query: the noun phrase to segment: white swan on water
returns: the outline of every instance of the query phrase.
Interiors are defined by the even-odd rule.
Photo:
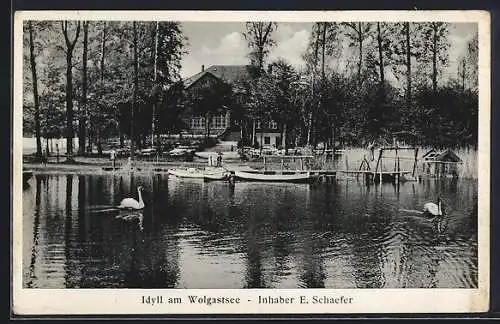
[[[141,186],[137,187],[139,201],[138,201],[133,198],[127,198],[123,199],[118,207],[118,208],[123,209],[132,209],[137,210],[144,209],[145,205],[143,201],[141,192],[143,187]]]
[[[425,204],[423,209],[423,213],[428,215],[435,216],[443,216],[442,207],[441,197],[438,197],[437,204],[430,202]]]

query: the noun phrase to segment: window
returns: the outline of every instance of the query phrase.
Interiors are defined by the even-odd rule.
[[[269,124],[269,128],[272,129],[277,129],[278,127],[277,123],[274,121],[270,121]]]
[[[255,122],[255,125],[256,129],[260,129],[261,127],[261,123],[259,120]]]
[[[215,128],[216,129],[222,129],[226,127],[226,122],[225,115],[217,115],[219,116],[215,116],[212,118],[212,122],[211,127]]]
[[[190,124],[191,129],[204,129],[205,127],[205,118],[201,117],[194,117],[192,118],[191,119],[191,126]]]
[[[266,136],[265,138],[264,136],[264,144],[269,145],[270,143],[270,137]]]

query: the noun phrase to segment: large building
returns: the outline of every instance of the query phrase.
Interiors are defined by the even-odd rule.
[[[232,85],[233,91],[240,88],[242,84],[250,79],[251,75],[250,66],[242,65],[215,65],[205,69],[203,65],[200,72],[190,77],[183,80],[186,91],[195,91],[201,87],[216,86],[217,82],[224,82]],[[242,135],[252,136],[253,130],[253,126],[245,132],[241,130],[240,122],[231,116],[231,109],[227,107],[221,107],[218,112],[212,116],[210,127],[210,135],[221,139],[239,141]],[[273,121],[266,123],[255,121],[255,141],[262,146],[281,146],[281,130],[277,123]],[[185,123],[190,127],[186,132],[196,135],[200,135],[204,134],[206,129],[205,120],[205,116],[196,115],[194,112],[185,119]]]

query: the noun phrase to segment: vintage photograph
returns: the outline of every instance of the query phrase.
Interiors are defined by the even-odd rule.
[[[477,21],[421,20],[348,19],[299,21],[241,19],[228,21],[167,19],[117,20],[83,16],[79,19],[22,19],[22,84],[22,137],[16,141],[22,160],[22,228],[18,229],[22,247],[22,289],[128,288],[151,289],[266,289],[436,288],[475,289],[479,288],[478,181],[483,170],[479,168],[480,143],[479,138],[479,30]]]

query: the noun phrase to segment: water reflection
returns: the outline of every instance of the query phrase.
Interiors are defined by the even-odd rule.
[[[369,186],[351,181],[318,185],[205,182],[194,180],[179,180],[160,175],[150,176],[132,175],[51,175],[35,174],[23,192],[23,285],[28,288],[320,288],[408,288],[477,287],[477,182],[451,181]],[[429,220],[400,210],[420,210],[425,202],[433,201],[438,194],[444,199],[447,213],[445,231],[440,235]],[[146,206],[142,211],[122,212],[115,208],[124,197],[137,196],[137,186],[144,186],[143,198]]]

